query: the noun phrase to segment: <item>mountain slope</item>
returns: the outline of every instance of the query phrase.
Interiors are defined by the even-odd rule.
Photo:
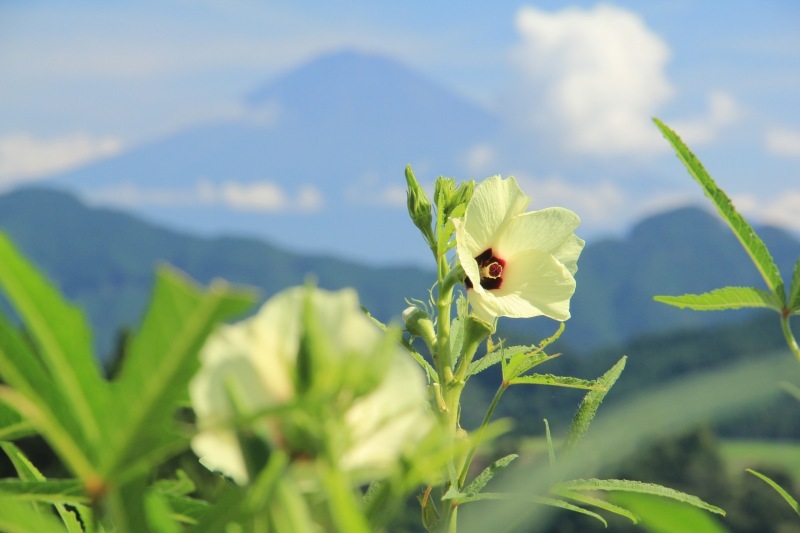
[[[322,255],[308,256],[295,254],[251,238],[203,238],[163,229],[121,212],[87,207],[72,196],[47,189],[23,189],[0,197],[0,229],[6,231],[30,257],[74,299],[86,309],[97,331],[102,352],[108,353],[118,327],[136,324],[149,292],[154,269],[160,260],[171,263],[204,284],[217,277],[262,288],[265,297],[287,286],[303,283],[312,275],[323,288],[357,287],[364,305],[383,320],[398,316],[405,306],[405,297],[425,299],[434,280],[433,273],[414,268],[370,267]],[[640,335],[741,320],[751,317],[754,312],[705,313],[679,310],[652,301],[653,295],[708,291],[724,285],[763,285],[740,245],[718,219],[699,209],[685,208],[644,220],[624,239],[588,242],[579,262],[577,291],[572,301],[572,316],[563,339],[575,351],[584,353],[597,347],[621,343]],[[800,244],[778,229],[759,229],[786,278],[800,253]],[[519,342],[530,342],[530,337],[553,330],[551,320],[502,320],[499,331],[522,338]]]
[[[137,325],[151,289],[154,270],[160,262],[171,263],[205,285],[214,278],[259,287],[266,298],[284,287],[315,281],[320,287],[331,289],[353,286],[358,287],[363,305],[381,319],[388,320],[399,315],[406,306],[404,298],[410,295],[424,296],[431,280],[421,269],[407,268],[375,269],[325,256],[299,256],[253,239],[228,237],[200,238],[163,229],[126,214],[108,209],[88,208],[71,195],[44,189],[27,189],[0,196],[0,229],[8,233],[21,249],[58,284],[67,297],[81,305],[88,314],[97,336],[97,344],[103,357],[111,352],[114,338],[120,327]]]
[[[371,263],[419,264],[427,249],[410,246],[418,237],[405,222],[403,169],[413,163],[422,181],[433,181],[432,170],[463,171],[464,155],[477,144],[493,138],[500,122],[491,115],[389,58],[345,51],[317,58],[260,87],[247,98],[241,116],[193,127],[112,157],[52,178],[50,183],[106,205],[115,204],[173,227],[216,234],[227,232],[264,237],[283,246],[307,252],[314,250]]]

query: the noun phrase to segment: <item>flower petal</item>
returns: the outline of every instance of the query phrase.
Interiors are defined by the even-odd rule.
[[[470,236],[466,232],[462,219],[452,219],[456,232],[457,250],[456,250],[459,261],[465,273],[471,282],[473,287],[478,293],[483,294],[484,290],[480,284],[480,274],[478,265],[474,258],[479,254],[473,254],[472,250],[474,246],[465,244],[470,240]]]
[[[469,236],[458,241],[458,246],[474,258],[493,245],[497,234],[517,215],[524,213],[531,200],[521,189],[515,178],[511,177],[505,180],[495,176],[482,181],[476,188],[464,214],[462,236]]]
[[[493,249],[498,256],[506,259],[524,250],[531,249],[552,253],[559,249],[573,233],[580,223],[579,217],[567,208],[553,207],[541,210],[529,212],[513,217],[497,240]]]
[[[503,316],[518,318],[526,318],[544,315],[556,320],[564,321],[570,317],[569,308],[569,300],[575,289],[575,281],[566,267],[550,254],[536,250],[526,250],[509,258],[504,272],[502,288],[486,292],[482,295],[470,290],[469,298],[475,315],[485,320],[490,317]]]
[[[577,271],[577,261],[585,243],[583,240],[572,234],[557,250],[553,252],[554,257],[562,263],[569,271],[573,276]]]

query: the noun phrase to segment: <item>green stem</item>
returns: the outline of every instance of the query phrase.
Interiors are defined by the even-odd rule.
[[[465,462],[460,473],[458,482],[459,484],[458,489],[461,489],[465,483],[471,463],[478,447],[482,439],[483,434],[503,394],[510,384],[504,381],[499,387],[495,394],[489,407],[483,419],[473,443],[470,448]]]
[[[786,310],[781,313],[781,326],[786,340],[789,347],[796,359],[800,362],[800,347],[797,342],[790,327],[789,320],[790,313]]]

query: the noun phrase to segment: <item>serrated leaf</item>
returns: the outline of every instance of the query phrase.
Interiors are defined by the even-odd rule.
[[[656,125],[673,147],[678,157],[693,178],[699,183],[722,217],[729,225],[759,271],[770,289],[783,305],[786,298],[783,281],[776,265],[766,246],[747,221],[737,212],[730,199],[723,190],[719,188],[698,159],[683,142],[678,135],[658,119],[653,119]]]
[[[800,514],[800,506],[796,500],[784,489],[770,478],[752,469],[746,469],[746,471],[759,478],[773,488],[789,505],[799,516]]]
[[[567,510],[592,517],[599,521],[607,528],[607,522],[602,516],[598,514],[560,499],[530,495],[513,493],[476,493],[469,497],[465,494],[460,494],[458,498],[460,504],[485,500],[499,500],[524,501],[540,505],[544,505],[561,509]],[[454,497],[446,499],[456,499]]]
[[[450,359],[451,363],[455,369],[455,367],[461,354],[462,350],[464,331],[464,319],[459,317],[452,320],[449,339],[450,343]]]
[[[556,386],[571,388],[605,391],[607,389],[595,380],[587,380],[578,378],[563,376],[558,376],[550,374],[534,374],[532,375],[520,376],[509,380],[509,384],[532,384]]]
[[[62,400],[72,410],[87,440],[93,444],[99,444],[104,440],[101,430],[101,414],[107,403],[107,383],[101,378],[92,347],[90,330],[82,312],[76,307],[66,302],[54,285],[18,251],[5,234],[0,231],[0,286],[31,334],[54,385],[62,393]]]
[[[138,459],[150,455],[154,450],[169,448],[168,438],[174,411],[187,392],[188,382],[199,367],[198,352],[216,322],[241,314],[251,306],[254,300],[253,291],[235,291],[223,282],[214,282],[208,291],[203,290],[181,273],[173,269],[165,267],[158,270],[153,297],[140,329],[132,339],[127,349],[122,369],[115,383],[113,401],[115,408],[114,419],[109,421],[116,430],[111,436],[103,466],[105,474],[137,463]]]
[[[23,505],[19,505],[19,502],[12,498],[6,497],[0,494],[0,507],[3,511],[0,515],[0,531],[7,533],[55,532],[62,530],[54,517],[47,515],[41,515],[29,507]]]
[[[510,454],[495,461],[481,472],[471,483],[462,490],[462,492],[468,495],[480,492],[486,485],[498,472],[506,467],[519,457],[517,454]]]
[[[634,524],[637,524],[642,520],[638,515],[629,510],[604,500],[590,496],[566,490],[558,490],[554,492],[558,495],[586,505],[590,505],[627,518]]]
[[[627,359],[624,355],[613,367],[597,380],[597,381],[603,389],[597,390],[592,390],[586,394],[577,411],[573,419],[569,429],[564,447],[568,451],[573,450],[579,443],[587,431],[589,426],[605,396],[617,380],[624,368]]]
[[[715,516],[701,509],[672,500],[661,498],[656,496],[629,492],[615,492],[610,494],[610,500],[614,503],[636,513],[641,519],[642,528],[649,533],[674,533],[678,532],[729,533],[728,529],[721,525]]]
[[[83,484],[77,480],[24,481],[14,478],[9,479],[0,479],[0,497],[6,498],[19,502],[36,502],[78,504],[90,503],[85,493]]]
[[[18,476],[21,481],[46,481],[45,478],[38,469],[28,458],[23,452],[12,443],[8,442],[0,442],[0,446],[13,464]],[[70,512],[63,504],[56,504],[55,507],[66,528],[69,533],[83,533],[83,528],[74,513]],[[33,504],[39,508],[44,507],[40,504]],[[49,511],[46,507],[45,510]]]
[[[792,278],[789,300],[788,307],[794,314],[800,312],[800,260],[799,258],[794,267]]]
[[[781,312],[782,304],[774,294],[757,288],[749,287],[726,287],[699,294],[687,294],[680,296],[654,296],[655,301],[677,307],[703,311],[748,308],[769,308]]]
[[[186,524],[196,524],[199,519],[209,510],[210,506],[206,501],[188,497],[188,496],[171,493],[164,493],[160,495],[168,505],[170,509],[172,518],[177,521]]]
[[[608,479],[577,479],[560,483],[556,490],[583,491],[619,491],[653,495],[667,498],[691,505],[719,515],[725,516],[726,512],[722,509],[706,502],[695,496],[656,484],[628,480]]]

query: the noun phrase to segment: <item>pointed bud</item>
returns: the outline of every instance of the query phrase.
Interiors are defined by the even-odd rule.
[[[436,333],[432,321],[426,312],[418,307],[414,306],[410,306],[402,312],[402,318],[408,332],[412,335],[420,338],[425,342],[429,349],[433,354],[433,349],[436,343]]]
[[[405,174],[408,188],[407,191],[407,205],[409,214],[413,222],[421,231],[427,243],[431,246],[434,241],[431,225],[432,223],[432,209],[431,204],[426,194],[416,179],[410,165],[406,165]]]

